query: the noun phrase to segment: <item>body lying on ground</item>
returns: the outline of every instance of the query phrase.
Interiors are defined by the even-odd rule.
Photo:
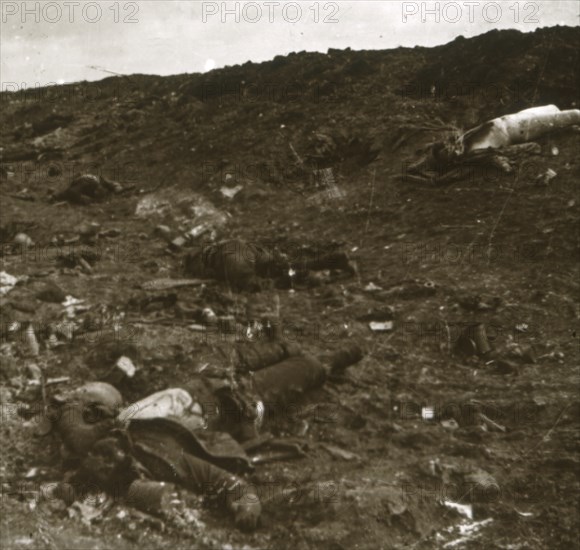
[[[125,496],[134,481],[146,479],[174,483],[194,492],[218,500],[234,515],[236,525],[243,529],[255,529],[261,513],[259,497],[241,476],[253,468],[238,440],[257,438],[256,412],[239,411],[236,422],[244,426],[233,426],[231,430],[238,442],[229,433],[207,430],[200,405],[182,388],[173,388],[156,393],[127,407],[123,407],[121,394],[109,384],[98,382],[86,384],[61,401],[61,408],[55,420],[55,427],[63,442],[62,453],[69,465],[65,486],[71,487],[91,485],[119,496]],[[321,386],[331,373],[339,373],[345,368],[361,359],[362,353],[356,345],[333,354],[327,367],[309,355],[294,355],[253,372],[254,387],[266,403],[281,403],[299,394]],[[214,403],[223,408],[245,401],[237,395],[216,392]],[[63,489],[61,493],[65,499],[74,500],[74,490]],[[228,429],[227,423],[221,423],[221,429]],[[248,423],[255,429],[248,431]]]
[[[445,140],[433,143],[423,152],[423,156],[417,161],[405,166],[404,176],[408,181],[429,182],[440,184],[461,180],[482,172],[489,181],[488,171],[493,170],[496,174],[512,173],[518,164],[524,159],[541,153],[541,146],[533,141],[553,131],[580,125],[580,109],[561,111],[555,104],[527,109],[520,112],[496,118],[474,128],[461,135],[455,132]]]
[[[551,131],[574,125],[580,125],[580,110],[577,109],[562,111],[555,105],[547,105],[528,109],[515,113],[496,118],[468,131],[460,138],[465,154],[480,149],[497,148],[526,143],[538,138]]]

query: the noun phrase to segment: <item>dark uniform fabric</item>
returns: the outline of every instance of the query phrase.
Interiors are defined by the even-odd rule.
[[[134,457],[150,472],[153,479],[177,483],[197,493],[217,495],[226,490],[231,491],[237,486],[245,485],[243,481],[231,472],[248,471],[251,467],[249,462],[243,451],[235,441],[225,434],[212,434],[215,446],[208,446],[206,442],[201,441],[200,436],[188,430],[179,420],[169,419],[153,419],[146,421],[133,421],[129,427]]]

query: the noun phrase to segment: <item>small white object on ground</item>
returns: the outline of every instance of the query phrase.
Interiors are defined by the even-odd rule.
[[[220,189],[221,194],[225,197],[232,199],[243,189],[243,185],[237,185],[239,186],[231,187],[225,187],[225,186]]]
[[[125,356],[122,356],[117,360],[116,365],[119,369],[123,371],[127,377],[133,377],[136,371],[136,368],[131,359]]]
[[[387,332],[393,330],[394,324],[392,321],[378,322],[373,321],[369,323],[369,325],[370,329],[374,332]]]
[[[9,293],[18,282],[18,278],[7,273],[3,271],[0,274],[0,296],[3,296]]]

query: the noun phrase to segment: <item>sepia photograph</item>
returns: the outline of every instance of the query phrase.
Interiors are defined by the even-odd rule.
[[[576,0],[474,0],[255,0],[0,0],[0,550],[580,550],[580,3]]]

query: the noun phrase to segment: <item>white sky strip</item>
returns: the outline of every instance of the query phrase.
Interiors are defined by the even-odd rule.
[[[142,73],[163,75],[199,72],[250,61],[259,62],[296,51],[313,51],[326,52],[328,48],[387,49],[402,46],[432,46],[449,42],[459,35],[471,37],[493,29],[515,28],[528,33],[542,27],[558,25],[578,26],[579,22],[579,3],[575,0],[500,1],[412,2],[392,0],[330,2],[313,0],[291,1],[156,1],[12,1],[2,0],[0,39],[1,53],[1,82],[23,83],[28,86],[101,79],[109,75],[98,67],[120,74]]]

